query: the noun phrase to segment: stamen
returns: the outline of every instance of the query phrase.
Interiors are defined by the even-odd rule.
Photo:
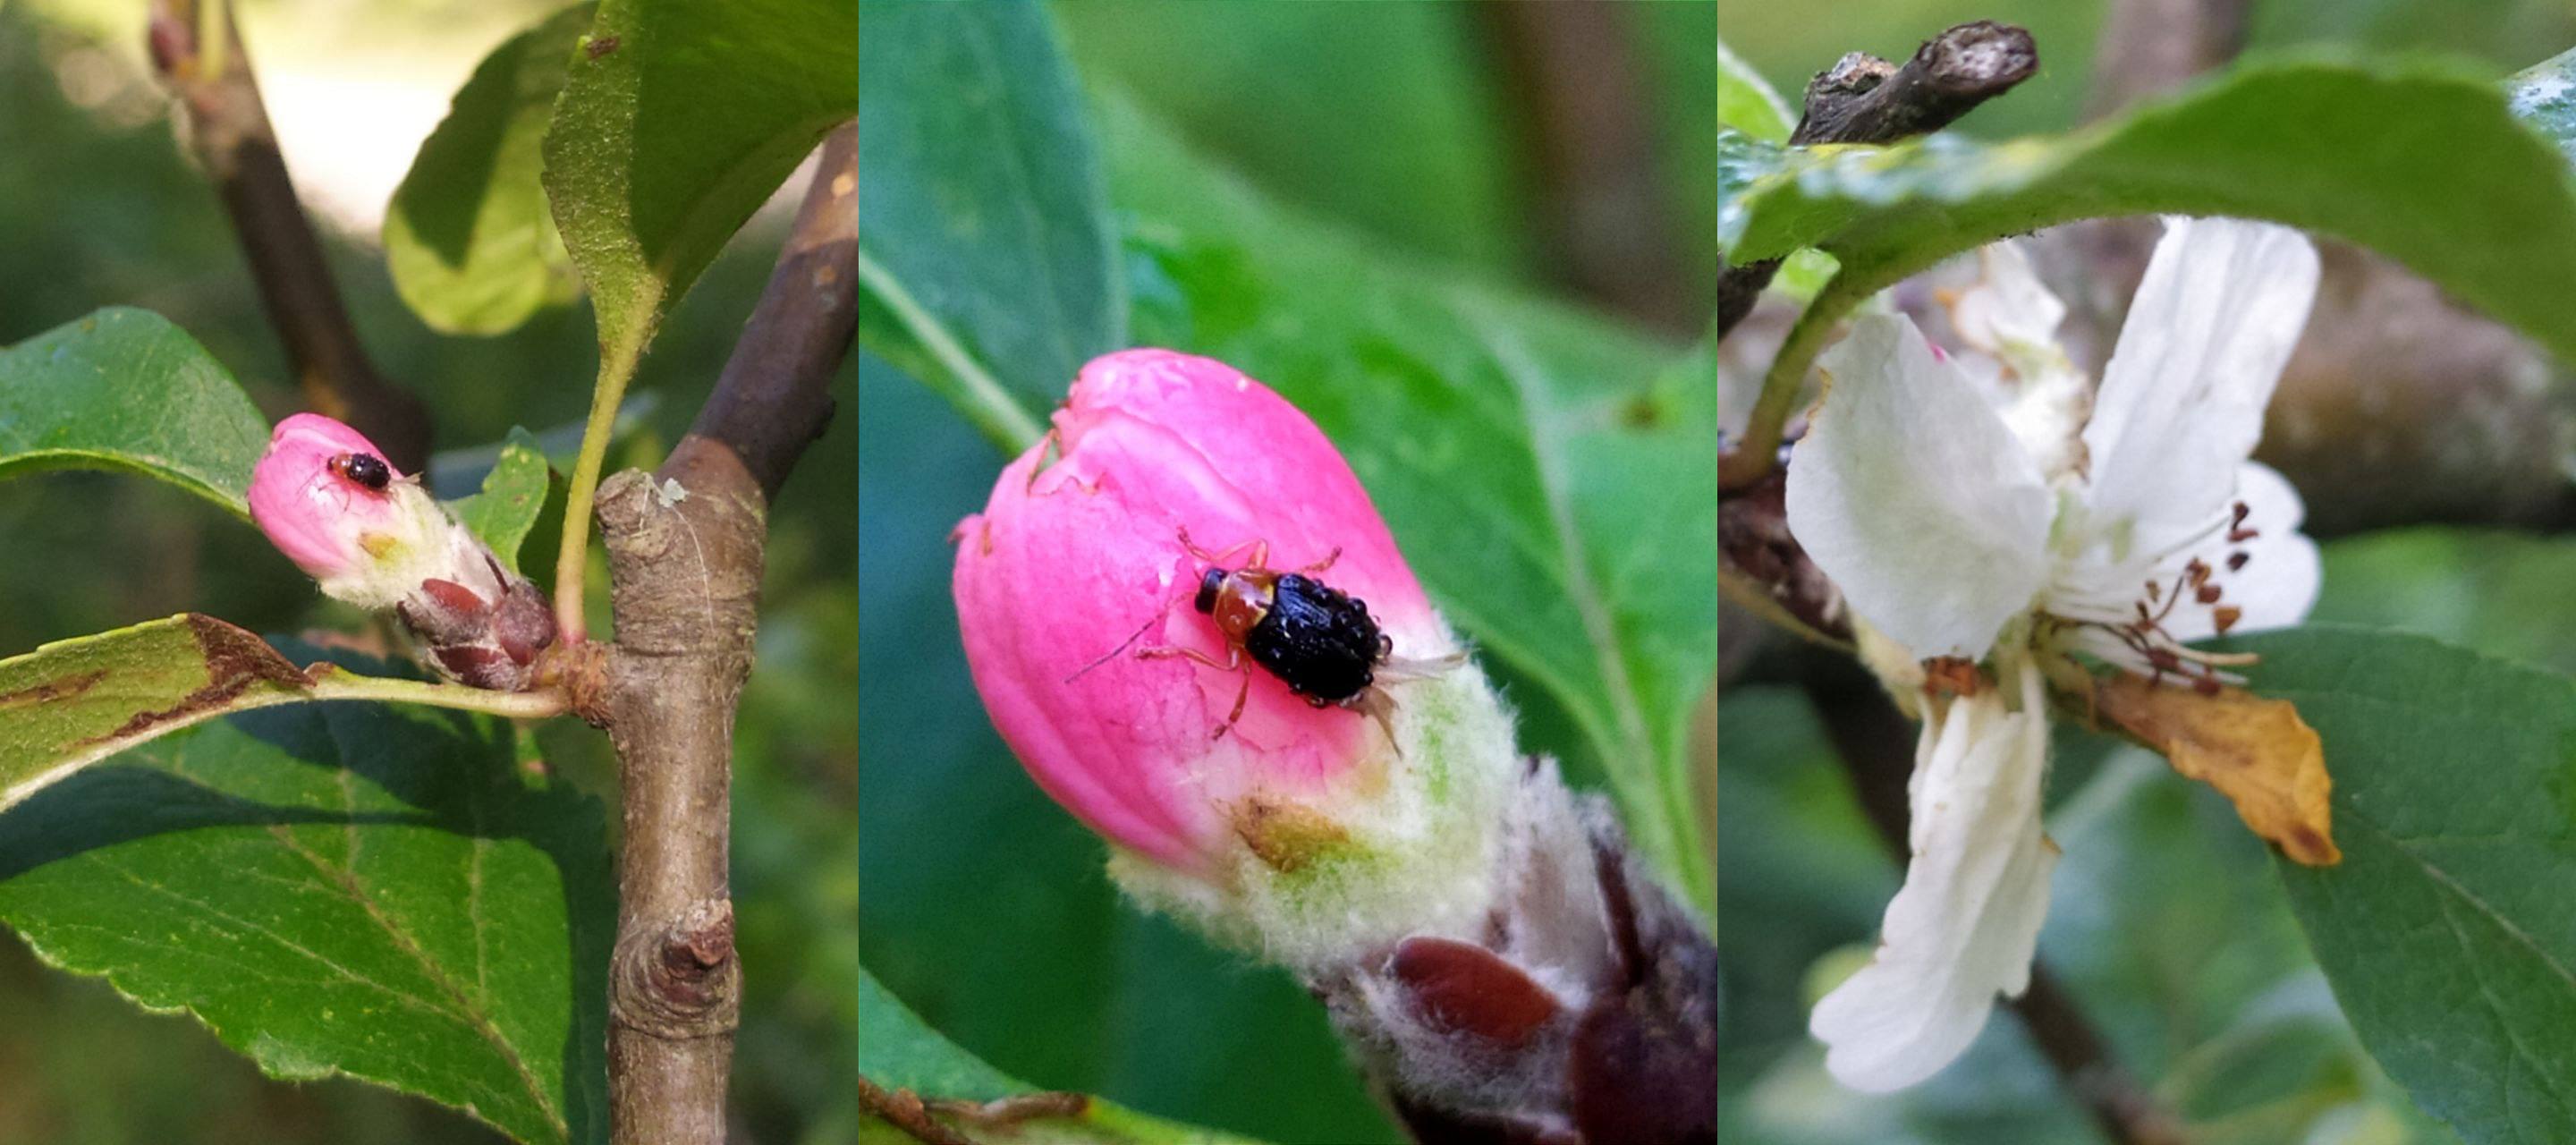
[[[2222,575],[2239,572],[2250,562],[2251,553],[2240,549],[2224,557],[2224,573],[2205,558],[2184,555],[2224,533],[2234,543],[2259,535],[2247,525],[2251,506],[2238,500],[2181,543],[2154,557],[2135,556],[2112,567],[2096,566],[2099,574],[2134,576],[2138,568],[2170,570],[2171,586],[2155,575],[2126,583],[2141,585],[2142,594],[2133,596],[2108,588],[2087,588],[2085,582],[2104,584],[2076,568],[2078,579],[2053,591],[2048,614],[2059,624],[2076,632],[2075,646],[2125,671],[2147,676],[2153,684],[2186,682],[2202,695],[2215,695],[2226,685],[2243,683],[2242,677],[2222,669],[2257,663],[2255,654],[2207,652],[2187,647],[2164,625],[2187,594],[2196,605],[2209,608],[2213,630],[2224,636],[2243,620],[2243,608],[2227,603]],[[2169,562],[2182,559],[2178,570]]]

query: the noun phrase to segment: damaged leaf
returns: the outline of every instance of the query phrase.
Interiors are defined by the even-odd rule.
[[[314,680],[254,634],[209,616],[184,614],[115,631],[45,645],[29,654],[0,661],[0,810],[5,810],[87,764],[144,741],[224,713],[307,699]]]
[[[2098,715],[2160,749],[2181,774],[2209,784],[2231,799],[2247,826],[2302,865],[2331,866],[2343,857],[2331,837],[2330,781],[2320,740],[2292,703],[2228,687],[2208,696],[2191,689],[2156,685],[2141,677],[2121,674],[2095,688]]]
[[[210,616],[190,613],[42,646],[35,651],[0,661],[0,813],[93,763],[147,741],[225,714],[303,701],[342,698],[394,700],[533,716],[551,714],[547,697],[502,696],[472,689],[363,675],[322,663],[303,669],[251,632]]]
[[[605,1145],[607,974],[617,901],[598,800],[515,767],[514,729],[502,718],[400,704],[337,701],[237,710],[293,698],[285,675],[382,686],[402,683],[334,667],[297,671],[317,650],[279,652],[236,627],[185,616],[75,642],[0,667],[19,688],[31,661],[83,655],[72,680],[103,672],[83,696],[129,695],[124,706],[47,713],[47,726],[125,719],[119,711],[189,693],[188,675],[238,688],[231,713],[127,749],[46,789],[0,818],[0,919],[49,967],[97,978],[150,1012],[183,1012],[272,1077],[299,1081],[351,1076],[464,1110],[528,1145]],[[238,671],[201,671],[196,651],[210,646]],[[22,736],[28,710],[0,713],[0,736]]]

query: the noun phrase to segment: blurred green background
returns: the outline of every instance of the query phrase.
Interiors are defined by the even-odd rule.
[[[856,452],[855,367],[837,385],[844,413],[804,459],[774,509],[757,660],[737,734],[734,882],[748,993],[735,1075],[737,1127],[759,1142],[841,1142],[855,1134],[856,840]],[[140,55],[142,0],[21,0],[0,5],[0,303],[0,344],[12,343],[106,305],[159,310],[204,343],[275,417],[296,409],[294,391],[214,195],[185,159]],[[316,215],[358,329],[382,369],[429,399],[442,450],[491,444],[516,424],[542,430],[579,420],[597,357],[586,304],[546,312],[517,333],[485,341],[438,336],[425,328],[393,294],[375,234],[384,199],[480,55],[555,6],[528,0],[248,3],[238,7],[289,160]],[[83,1145],[149,1141],[316,1143],[498,1141],[463,1115],[349,1081],[290,1084],[266,1080],[186,1017],[143,1014],[99,982],[51,972],[0,931],[0,1141]],[[154,482],[70,472],[0,482],[0,654],[193,608],[263,631],[358,627],[252,530]],[[765,279],[786,219],[773,208],[742,233],[668,323],[636,386],[655,401],[627,455],[648,466],[693,417]],[[598,734],[567,719],[539,735],[550,764],[609,795],[615,773]]]
[[[1105,847],[1037,790],[986,723],[964,667],[949,590],[949,529],[983,505],[1004,459],[940,399],[890,366],[863,356],[860,369],[862,866],[861,941],[868,969],[934,1028],[1005,1072],[1039,1086],[1092,1091],[1145,1112],[1284,1142],[1383,1142],[1399,1138],[1361,1088],[1315,1005],[1288,976],[1227,953],[1121,901],[1102,871]],[[1548,288],[1544,249],[1517,140],[1526,125],[1475,5],[1431,4],[1074,0],[1051,7],[1086,84],[1123,90],[1176,128],[1196,151],[1289,205],[1367,236],[1393,258],[1455,268],[1466,277]],[[1659,152],[1657,191],[1670,216],[1686,294],[1705,299],[1715,278],[1712,3],[1621,5]]]
[[[2358,1048],[2305,944],[2265,851],[2215,791],[2181,779],[2154,754],[2061,727],[2049,789],[2049,831],[2064,850],[2039,951],[2121,1062],[2185,1119],[2194,1145],[2385,1145],[2456,1140],[2413,1108]],[[1721,705],[1720,926],[1726,1008],[1721,1069],[1723,1140],[1771,1145],[2070,1142],[2102,1139],[2013,1018],[2000,1010],[1967,1056],[1928,1083],[1896,1096],[1868,1097],[1835,1086],[1803,1024],[1820,990],[1865,956],[1899,875],[1859,811],[1805,692],[1772,682],[1759,664],[1747,682],[1728,688]],[[2318,619],[2425,633],[2498,655],[2576,672],[2576,619],[2566,607],[2576,572],[2576,540],[2487,530],[2424,527],[2329,539]],[[2020,23],[2034,32],[2043,64],[2035,79],[1963,120],[1959,129],[1988,137],[2062,129],[2076,122],[2091,81],[2103,4],[2054,0],[1842,0],[1822,19],[1812,7],[1732,4],[1721,17],[1721,36],[1793,103],[1809,74],[1855,48],[1898,59],[1939,29],[1975,18]],[[2318,0],[2252,5],[2251,50],[2327,47],[2441,51],[2474,59],[2502,75],[2576,45],[2576,8],[2527,0]]]

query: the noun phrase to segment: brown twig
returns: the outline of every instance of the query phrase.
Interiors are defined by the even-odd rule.
[[[857,1084],[862,1108],[926,1145],[980,1145],[973,1138],[936,1120],[925,1102],[908,1090],[886,1090],[863,1075],[858,1077]]]
[[[1811,561],[1789,529],[1785,512],[1785,471],[1776,468],[1756,484],[1719,501],[1720,586],[1729,600],[1800,635],[1826,643],[1849,644],[1853,638],[1839,590]]]
[[[1901,865],[1910,859],[1908,781],[1914,764],[1916,728],[1886,696],[1874,678],[1844,655],[1805,656],[1801,681],[1854,788],[1856,798],[1894,860]],[[2034,961],[2029,989],[2008,1007],[2019,1017],[2070,1093],[2079,1099],[2110,1140],[2121,1145],[2181,1145],[2180,1121],[2119,1063],[2098,1031],[2057,985],[2043,964]]]
[[[1050,1091],[1014,1095],[988,1101],[934,1099],[923,1102],[931,1111],[976,1125],[1006,1128],[1030,1121],[1054,1118],[1080,1118],[1090,1110],[1092,1099],[1089,1095],[1075,1092]]]
[[[845,127],[826,141],[818,171],[772,277],[692,430],[653,475],[629,469],[601,485],[597,513],[609,558],[616,639],[603,664],[600,699],[585,707],[603,716],[621,764],[625,842],[619,858],[620,920],[611,984],[609,1053],[612,1131],[619,1145],[674,1145],[720,1141],[740,991],[727,880],[731,743],[736,705],[750,666],[769,500],[831,412],[826,389],[851,343],[856,321],[855,127]]]
[[[2026,29],[1987,21],[1959,24],[1926,41],[1902,67],[1866,53],[1853,52],[1813,78],[1806,89],[1803,115],[1788,141],[1794,146],[1825,144],[1884,144],[1941,129],[2035,73],[2038,61],[2034,42]],[[1717,335],[1721,338],[1745,317],[1779,268],[1779,259],[1724,268],[1720,277]]]
[[[216,0],[225,45],[211,53],[199,42],[200,0],[152,0],[147,44],[155,66],[184,108],[190,148],[221,197],[249,263],[260,297],[309,408],[353,425],[379,446],[400,471],[423,471],[430,453],[431,421],[421,399],[383,377],[374,367],[354,330],[312,225],[303,209],[281,155],[252,68],[227,2]]]
[[[1704,284],[1695,289],[1677,251],[1675,228],[1657,177],[1656,141],[1629,11],[1623,5],[1520,2],[1470,5],[1469,10],[1496,56],[1503,95],[1517,106],[1507,120],[1516,132],[1549,272],[1573,292],[1652,327],[1688,335],[1706,323]]]

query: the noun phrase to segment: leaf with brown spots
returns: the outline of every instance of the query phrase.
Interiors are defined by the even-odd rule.
[[[252,633],[200,614],[185,614],[113,631],[46,645],[0,664],[0,812],[90,763],[135,744],[224,713],[309,698],[315,681]]]
[[[0,661],[0,813],[88,765],[131,747],[220,715],[288,703],[335,698],[395,700],[527,716],[544,716],[560,705],[550,696],[504,694],[361,675],[323,666],[301,669],[255,634],[212,617],[190,613],[42,646],[34,652]]]
[[[599,801],[520,768],[515,728],[493,715],[348,699],[352,694],[445,700],[495,696],[307,664],[319,650],[274,647],[247,631],[200,616],[180,616],[52,647],[0,665],[0,693],[15,696],[0,723],[13,766],[111,753],[0,814],[0,921],[49,967],[95,977],[148,1011],[185,1013],[274,1078],[356,1077],[465,1110],[527,1145],[605,1145],[606,985],[617,902]]]
[[[2156,685],[2141,677],[2122,674],[2096,688],[2096,705],[2100,716],[2161,750],[2181,774],[2210,784],[2233,802],[2247,825],[2299,864],[2331,866],[2343,857],[2331,838],[2330,781],[2320,739],[2289,701],[2263,698],[2235,687],[2208,696],[2189,688]]]

